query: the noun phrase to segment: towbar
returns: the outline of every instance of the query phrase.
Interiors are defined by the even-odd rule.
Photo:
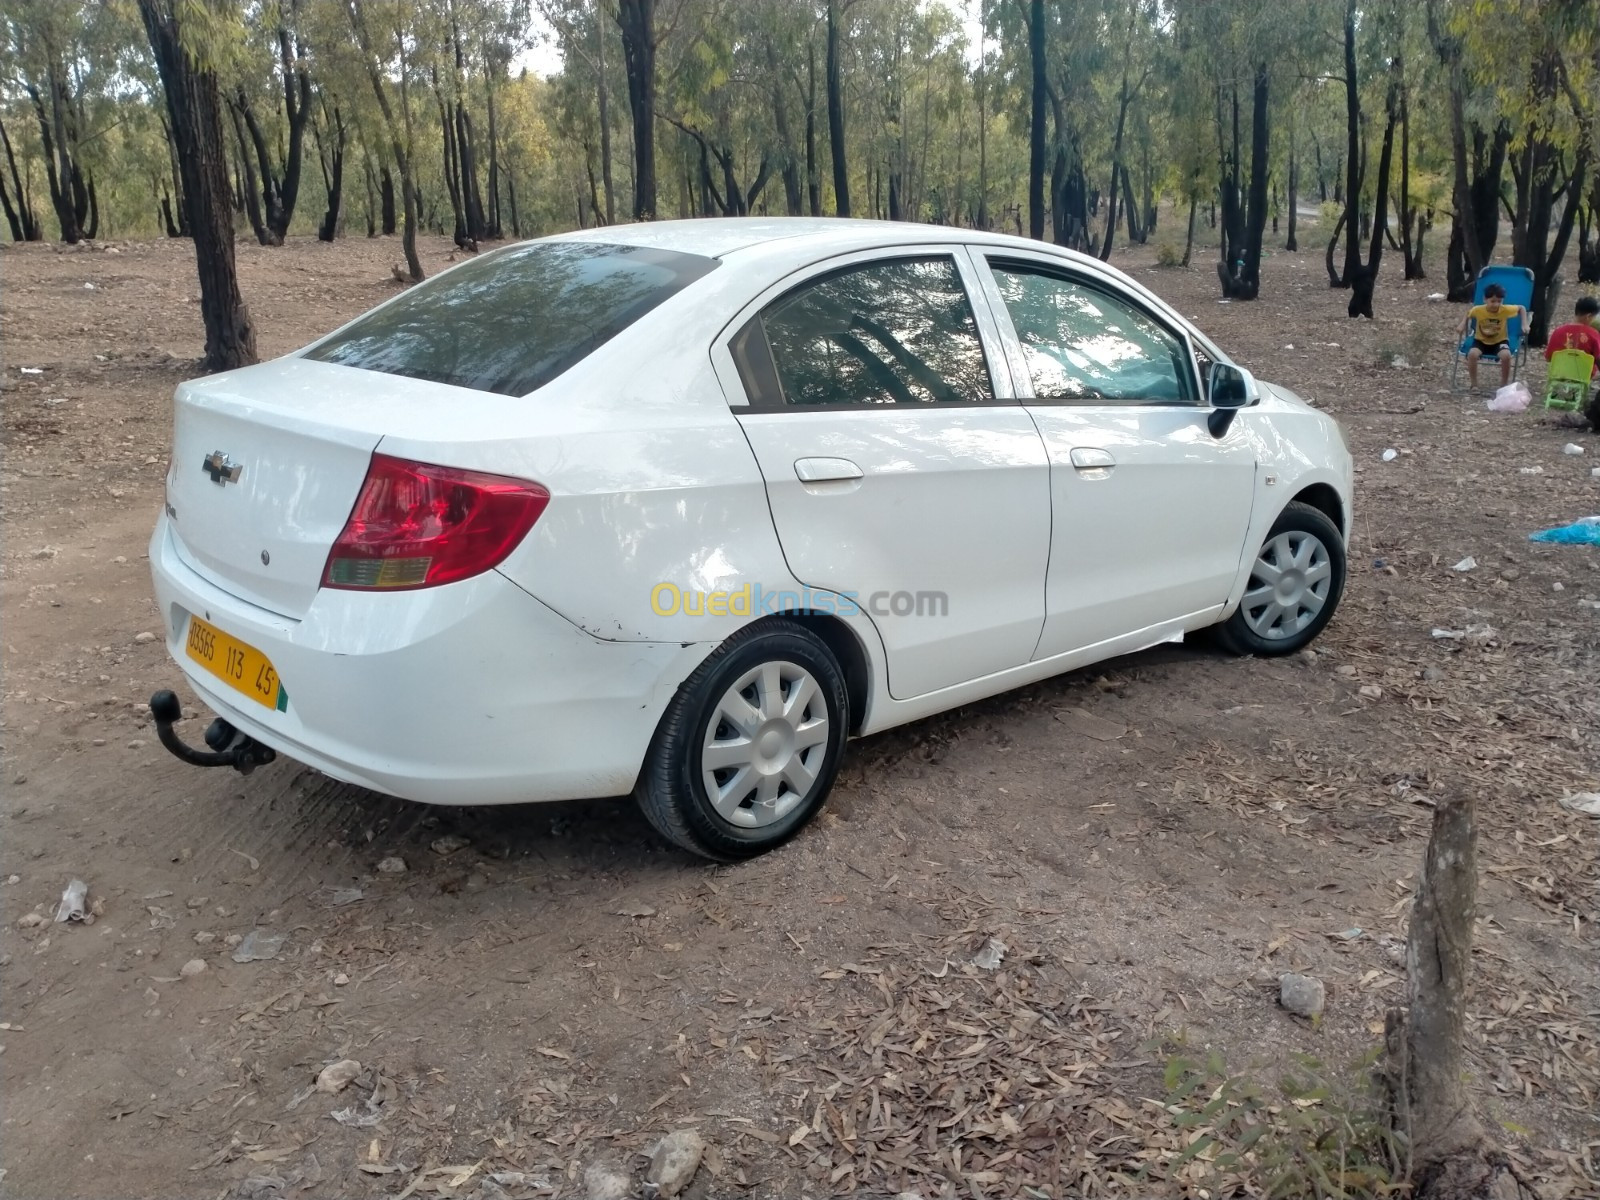
[[[203,736],[210,751],[198,750],[184,743],[172,726],[183,717],[180,702],[174,691],[164,689],[155,693],[149,702],[160,742],[176,757],[188,764],[199,767],[232,767],[246,776],[258,767],[275,761],[276,752],[245,734],[220,717],[213,720]]]

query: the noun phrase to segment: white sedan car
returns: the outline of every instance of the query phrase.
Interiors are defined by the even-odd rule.
[[[1257,382],[1158,296],[1102,262],[1037,242],[953,228],[860,221],[749,218],[645,224],[560,235],[487,252],[403,293],[294,355],[180,386],[165,504],[149,552],[170,654],[218,719],[198,754],[174,735],[175,698],[154,705],[164,742],[193,761],[246,769],[281,752],[337,778],[420,802],[474,805],[634,794],[651,823],[672,842],[716,860],[751,856],[791,838],[824,804],[848,740],[1211,626],[1235,652],[1283,655],[1306,645],[1331,619],[1345,582],[1353,468],[1339,426],[1283,388]]]

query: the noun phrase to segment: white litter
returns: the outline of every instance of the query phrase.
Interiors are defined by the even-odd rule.
[[[1396,369],[1409,369],[1411,365],[1406,357],[1402,355],[1396,355],[1391,358],[1390,367]]]
[[[24,366],[19,368],[20,373],[26,375],[39,375],[43,374],[43,368],[29,367]]]
[[[1519,468],[1518,474],[1529,476],[1538,476],[1544,473],[1543,467],[1539,465]]]
[[[1446,299],[1446,295],[1443,293],[1435,292],[1427,295],[1426,299],[1430,302],[1439,302]]]
[[[68,885],[64,891],[54,919],[56,923],[71,921],[84,921],[87,915],[86,901],[87,895],[87,884],[74,878]]]
[[[1563,446],[1562,453],[1568,456],[1580,456],[1585,454],[1584,447],[1575,443],[1569,443]]]
[[[998,939],[991,937],[985,943],[972,960],[975,965],[985,970],[995,970],[1000,966],[1008,947]]]
[[[1457,572],[1469,572],[1476,569],[1478,564],[1475,558],[1469,555],[1458,562],[1451,568]]]
[[[1436,627],[1431,630],[1431,637],[1438,640],[1464,640],[1466,636],[1465,630],[1455,630]]]
[[[1383,450],[1381,457],[1383,462],[1391,462],[1398,458],[1398,451],[1392,448]]]
[[[1559,803],[1570,810],[1593,816],[1600,816],[1600,793],[1592,792],[1580,792],[1563,797]]]

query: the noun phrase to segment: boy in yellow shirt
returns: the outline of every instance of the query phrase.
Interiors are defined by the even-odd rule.
[[[1477,371],[1479,360],[1486,355],[1496,358],[1500,364],[1501,388],[1509,383],[1512,358],[1509,342],[1509,321],[1514,318],[1527,319],[1527,310],[1519,305],[1504,304],[1505,289],[1497,284],[1490,284],[1484,291],[1484,303],[1470,309],[1458,328],[1458,336],[1465,336],[1470,324],[1473,329],[1473,342],[1467,353],[1469,388],[1475,392],[1477,385]]]

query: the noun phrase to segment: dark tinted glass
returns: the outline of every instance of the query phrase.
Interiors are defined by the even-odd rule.
[[[1036,399],[1166,404],[1193,403],[1193,380],[1183,343],[1162,325],[1130,303],[1097,288],[1020,264],[995,262],[992,269],[1027,360]]]
[[[993,390],[975,320],[953,261],[947,258],[885,261],[851,268],[803,286],[770,306],[761,316],[785,402],[789,405],[975,402],[993,399]]]
[[[524,244],[495,251],[416,287],[390,305],[367,315],[305,355],[311,359],[508,395],[524,395],[549,382],[678,291],[718,266],[716,259],[655,249],[574,241]]]

